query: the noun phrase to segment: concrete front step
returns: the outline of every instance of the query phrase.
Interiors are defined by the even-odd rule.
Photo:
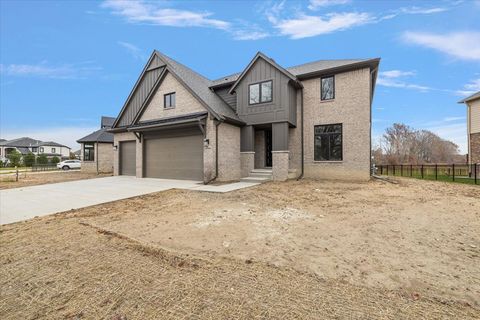
[[[264,168],[262,169],[254,169],[251,171],[249,172],[260,172],[264,173],[269,172],[267,173],[272,173],[272,169]]]
[[[252,177],[272,177],[272,173],[270,173],[264,172],[266,173],[260,172],[251,172],[249,176]]]
[[[270,178],[262,177],[254,177],[248,176],[250,177],[241,178],[240,181],[243,182],[247,182],[260,183],[270,181],[272,180],[271,176]]]

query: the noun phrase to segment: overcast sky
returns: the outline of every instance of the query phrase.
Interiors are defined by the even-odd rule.
[[[0,6],[0,138],[27,136],[42,140],[53,140],[77,148],[75,140],[98,128],[101,115],[116,116],[121,108],[151,52],[156,49],[185,64],[209,78],[213,79],[242,70],[259,49],[285,67],[321,59],[367,58],[382,57],[373,106],[373,133],[376,140],[393,122],[402,122],[414,127],[431,130],[456,143],[466,152],[466,130],[465,107],[456,102],[480,88],[480,1],[384,1],[324,0],[272,2],[237,1],[233,2],[167,1],[156,2],[138,1],[3,1]]]

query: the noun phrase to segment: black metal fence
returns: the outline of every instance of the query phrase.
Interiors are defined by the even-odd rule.
[[[420,165],[404,164],[398,165],[377,165],[375,168],[375,173],[379,175],[410,177],[431,180],[448,181],[471,184],[480,184],[480,164],[474,164],[470,165],[466,164],[424,164]]]
[[[58,170],[56,164],[34,164],[33,166],[32,164],[31,170],[32,172],[43,171],[49,171]]]

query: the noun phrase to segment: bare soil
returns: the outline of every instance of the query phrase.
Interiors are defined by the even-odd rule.
[[[19,181],[16,181],[15,174],[4,174],[0,175],[0,189],[6,189],[22,187],[45,184],[78,180],[102,177],[105,176],[111,176],[111,174],[105,174],[87,173],[79,171],[57,171],[53,172],[23,172],[19,173]]]
[[[126,317],[130,319],[186,318],[251,318],[430,319],[474,319],[480,317],[480,187],[402,179],[396,185],[383,182],[351,183],[308,181],[264,184],[260,186],[224,194],[173,190],[92,207],[1,227],[0,278],[0,319],[62,318],[87,319]]]

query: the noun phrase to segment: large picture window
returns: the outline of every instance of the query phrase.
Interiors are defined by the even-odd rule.
[[[94,144],[84,144],[84,156],[83,161],[94,161]]]
[[[340,161],[343,159],[342,150],[342,124],[333,124],[331,125],[320,125],[314,127],[314,161]]]
[[[272,91],[273,83],[270,79],[269,81],[262,82],[249,85],[249,103],[250,105],[262,103],[271,102],[272,100]]]
[[[335,85],[334,76],[330,76],[326,77],[322,77],[321,80],[321,100],[331,100],[335,98]]]
[[[176,100],[175,93],[164,94],[164,108],[174,108]]]

